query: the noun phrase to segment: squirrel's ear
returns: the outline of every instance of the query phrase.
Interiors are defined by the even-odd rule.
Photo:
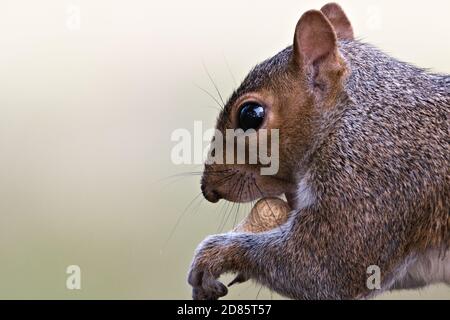
[[[337,52],[337,42],[336,35],[331,24],[325,16],[320,11],[314,10],[310,10],[303,14],[297,24],[295,32],[293,50],[293,54],[294,62],[303,68],[304,68],[308,65],[313,65],[320,60],[324,60],[330,56],[336,56]]]
[[[312,10],[304,13],[297,24],[294,38],[293,53],[293,60],[294,68],[298,70],[300,74],[304,75],[312,80],[304,82],[322,99],[324,105],[331,106],[335,98],[342,88],[342,78],[346,73],[346,66],[338,50],[337,43],[337,38],[333,27],[330,22],[321,11],[316,10]]]
[[[325,15],[333,26],[336,33],[338,39],[347,40],[354,40],[354,35],[352,26],[348,18],[342,8],[336,3],[329,3],[321,8],[321,12]]]

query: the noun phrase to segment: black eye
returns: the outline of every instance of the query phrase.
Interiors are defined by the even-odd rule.
[[[249,129],[258,129],[261,125],[263,121],[265,116],[265,112],[264,107],[259,104],[254,102],[246,103],[241,107],[239,114],[239,127],[245,131]]]

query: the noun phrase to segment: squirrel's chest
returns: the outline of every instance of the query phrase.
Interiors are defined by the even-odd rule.
[[[399,279],[401,283],[400,287],[409,288],[419,287],[435,283],[443,282],[449,284],[450,284],[450,250],[443,252],[442,250],[432,249],[422,254],[409,264],[404,275]]]

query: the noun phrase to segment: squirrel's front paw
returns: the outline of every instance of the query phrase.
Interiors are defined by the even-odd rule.
[[[194,300],[215,300],[226,295],[228,291],[226,286],[217,280],[223,271],[222,269],[221,262],[223,259],[222,255],[226,253],[221,250],[221,246],[214,241],[214,237],[205,240],[198,248],[190,269],[188,277],[188,282],[193,288],[192,296]]]
[[[216,300],[221,297],[225,296],[228,292],[227,287],[215,278],[212,274],[205,270],[199,270],[194,268],[190,270],[188,280],[189,284],[193,287],[192,296],[193,300]]]

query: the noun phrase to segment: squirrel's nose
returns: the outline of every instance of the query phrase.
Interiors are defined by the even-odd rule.
[[[218,202],[221,198],[220,194],[215,190],[214,189],[210,190],[203,184],[202,183],[201,188],[202,193],[206,200],[207,200],[210,202],[214,203]]]

